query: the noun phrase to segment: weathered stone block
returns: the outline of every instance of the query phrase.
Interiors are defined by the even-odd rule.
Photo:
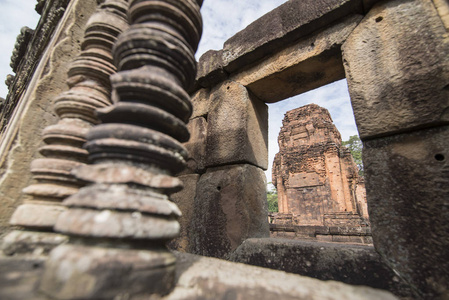
[[[149,298],[149,289],[155,294],[164,295],[172,284],[174,280],[175,258],[170,252],[162,249],[155,251],[113,248],[88,247],[77,245],[61,245],[53,250],[46,262],[45,269],[41,277],[40,290],[54,299],[113,299],[125,295],[130,298],[135,295],[146,294]]]
[[[396,272],[418,290],[424,299],[446,299],[449,295],[449,262],[447,256],[449,245],[449,208],[448,204],[449,194],[449,126],[419,131],[364,142],[363,160],[365,168],[367,196],[374,243],[377,250]]]
[[[210,101],[210,89],[208,89],[204,88],[197,91],[191,96],[191,100],[193,108],[192,116],[189,118],[193,119],[199,117],[207,117],[208,114],[210,109],[211,104]]]
[[[269,237],[269,231],[266,194],[266,180],[264,172],[260,168],[250,165],[237,165],[209,169],[200,179],[198,183],[194,205],[194,220],[190,226],[191,252],[203,255],[223,258],[240,245],[246,239],[250,237]]]
[[[51,232],[40,232],[38,233],[30,231],[22,231],[16,230],[11,232],[3,238],[1,247],[4,254],[9,255],[30,254],[32,252],[33,256],[46,255],[55,247],[68,241],[68,237],[64,235],[58,234]]]
[[[246,87],[260,99],[265,102],[270,103],[276,102],[311,90],[341,79],[345,77],[341,54],[341,46],[352,31],[363,18],[361,15],[353,15],[337,24],[297,41],[292,45],[267,56],[262,60],[232,75],[229,79],[238,82]]]
[[[213,50],[209,50],[201,56],[199,65],[198,63],[197,80],[198,84],[203,87],[210,87],[226,79],[228,75],[223,68],[223,51],[221,50],[217,51]]]
[[[397,298],[387,292],[366,287],[349,286],[340,282],[330,281],[323,281],[278,271],[225,261],[212,258],[198,256],[182,253],[177,253],[177,272],[179,276],[175,290],[163,300],[182,300],[201,299],[205,300],[246,299],[270,300],[274,299],[291,300],[374,300],[392,300]]]
[[[17,300],[29,299],[38,300],[48,300],[48,298],[42,295],[36,293],[35,289],[39,282],[45,262],[45,257],[36,257],[24,259],[23,257],[8,257],[0,256],[0,299]]]
[[[170,196],[171,200],[175,203],[182,212],[182,216],[178,219],[180,226],[180,232],[179,237],[172,240],[169,244],[169,248],[182,252],[185,252],[189,250],[190,241],[189,240],[189,235],[191,223],[194,215],[194,200],[196,195],[197,183],[199,179],[200,175],[194,174],[184,175],[177,177],[182,181],[184,186],[183,190]]]
[[[223,49],[223,59],[226,71],[232,72],[241,67],[263,57],[280,46],[284,46],[289,43],[314,31],[321,29],[342,17],[355,13],[362,12],[362,1],[352,0],[292,0],[287,2],[263,16],[235,35],[225,42]]]
[[[249,93],[246,88],[239,84],[234,82],[227,81],[211,92],[211,108],[209,112],[208,119],[206,150],[206,167],[211,167],[228,164],[248,163],[259,167],[265,170],[268,166],[268,106]]]
[[[423,0],[394,0],[380,3],[373,7],[364,19],[349,37],[343,46],[343,58],[356,121],[361,138],[364,139],[396,133],[443,123],[449,123],[449,93],[448,89],[449,77],[449,39],[445,28],[432,2]]]
[[[46,204],[38,204],[26,203],[18,207],[13,214],[10,221],[10,225],[25,226],[40,228],[52,228],[60,214],[66,210],[67,208],[57,203],[52,205],[47,202]]]
[[[176,252],[176,287],[171,293],[162,298],[155,295],[131,295],[119,292],[113,293],[116,286],[112,286],[111,292],[108,299],[142,299],[187,300],[200,299],[204,300],[229,299],[249,299],[270,300],[274,299],[291,300],[380,300],[391,300],[398,299],[389,293],[384,291],[361,286],[353,286],[333,281],[324,281],[288,273],[211,258]],[[0,258],[0,299],[17,300],[29,299],[38,300],[50,300],[50,298],[34,290],[36,285],[42,277],[44,261],[40,259],[34,259],[20,260],[16,258]],[[135,287],[139,284],[155,284],[154,281],[147,282],[136,280],[132,278],[114,276],[118,285],[131,283]],[[92,287],[87,284],[92,281],[86,276],[86,281],[80,284],[79,291],[84,291]],[[77,263],[81,266],[95,263],[82,257]],[[104,270],[99,270],[100,274],[104,274]],[[95,296],[90,299],[101,299]],[[74,267],[66,264],[66,268]],[[121,265],[115,265],[118,269]],[[160,278],[149,278],[155,280]],[[139,265],[139,270],[143,267]]]
[[[183,172],[192,173],[203,173],[205,168],[206,156],[206,149],[207,127],[207,120],[203,117],[199,117],[194,119],[191,119],[187,125],[187,127],[190,133],[190,140],[184,144],[189,154],[187,162],[187,169]]]
[[[332,243],[303,241],[283,239],[271,239],[247,239],[231,256],[231,260],[237,262],[273,269],[315,278],[322,280],[333,280],[355,285],[363,285],[388,290],[399,296],[409,296],[410,292],[390,268],[384,264],[372,246],[352,245]]]

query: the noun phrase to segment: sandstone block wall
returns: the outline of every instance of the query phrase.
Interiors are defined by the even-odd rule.
[[[267,219],[266,184],[265,171],[268,161],[268,107],[243,86],[233,81],[226,81],[211,89],[201,89],[192,97],[193,113],[188,125],[192,137],[185,145],[189,152],[188,168],[180,177],[184,183],[185,189],[173,197],[176,203],[185,210],[181,219],[181,236],[170,245],[175,249],[213,257],[226,257],[246,239],[252,237],[269,237],[269,228]]]
[[[375,5],[349,37],[343,46],[343,58],[356,121],[364,146],[363,160],[365,167],[367,194],[374,245],[383,258],[412,288],[420,299],[443,299],[449,296],[449,278],[447,254],[449,225],[449,211],[447,207],[449,196],[448,174],[449,140],[447,134],[449,95],[447,89],[449,81],[449,40],[446,26],[448,19],[446,12],[448,4],[437,1],[411,0],[394,0],[381,2]]]

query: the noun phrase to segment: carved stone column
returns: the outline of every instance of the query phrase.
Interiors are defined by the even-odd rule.
[[[35,159],[31,165],[31,171],[37,183],[24,188],[25,193],[32,196],[30,200],[19,206],[13,214],[10,224],[23,227],[25,231],[14,231],[4,238],[4,252],[8,254],[29,252],[33,251],[39,254],[47,252],[53,247],[65,241],[67,237],[52,232],[55,223],[60,213],[66,209],[60,204],[63,199],[77,192],[81,184],[70,172],[75,167],[82,165],[87,162],[87,152],[83,147],[88,129],[99,122],[95,114],[95,108],[110,106],[110,85],[109,76],[116,72],[111,51],[112,47],[118,36],[127,26],[126,11],[128,4],[123,0],[108,0],[99,6],[98,11],[92,16],[88,22],[84,40],[81,46],[82,51],[78,57],[74,60],[68,73],[68,80],[69,90],[59,95],[54,101],[55,111],[61,119],[57,124],[45,128],[43,132],[43,139],[46,144],[38,150],[45,158]]]
[[[113,50],[115,62],[119,72],[111,77],[115,104],[111,107],[97,110],[99,117],[103,123],[89,131],[85,148],[89,151],[89,159],[93,164],[80,167],[74,171],[75,177],[92,184],[67,199],[64,204],[70,208],[61,214],[55,226],[56,230],[71,236],[69,244],[60,246],[51,252],[41,284],[41,290],[57,299],[109,299],[118,295],[167,294],[174,285],[175,258],[166,248],[164,244],[179,234],[179,224],[177,220],[181,213],[176,205],[170,201],[169,195],[182,189],[181,181],[172,175],[185,168],[187,152],[181,143],[190,139],[186,124],[191,114],[192,108],[187,90],[193,85],[196,73],[196,64],[194,56],[201,34],[202,26],[199,2],[192,0],[131,0],[128,14],[131,28],[120,36]]]

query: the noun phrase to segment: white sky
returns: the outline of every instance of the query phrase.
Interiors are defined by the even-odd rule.
[[[277,137],[286,111],[311,103],[315,103],[329,110],[334,121],[344,140],[357,133],[345,79],[316,90],[273,104],[269,104],[269,168],[266,173],[268,182],[271,182],[271,167],[274,156],[278,151]],[[288,0],[205,0],[202,9],[204,27],[203,36],[197,54],[197,58],[210,49],[221,49],[226,40],[255,20]],[[34,9],[37,0],[0,0],[0,7],[2,14],[0,21],[0,97],[6,98],[7,88],[4,83],[7,74],[13,74],[9,64],[16,37],[19,33],[21,27],[26,26],[35,29],[39,16]]]

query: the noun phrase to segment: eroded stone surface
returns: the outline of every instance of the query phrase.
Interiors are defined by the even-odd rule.
[[[222,299],[251,299],[270,300],[274,299],[297,300],[339,300],[343,299],[350,300],[390,300],[398,299],[388,292],[361,286],[352,286],[333,281],[324,281],[257,267],[234,263],[216,259],[184,254],[177,254],[178,260],[178,271],[176,288],[172,293],[163,298],[164,300],[197,299],[209,300]]]
[[[172,200],[179,208],[182,212],[182,216],[179,218],[180,230],[179,236],[171,241],[169,244],[169,248],[182,252],[186,252],[189,251],[191,242],[189,238],[191,230],[191,226],[195,212],[194,200],[196,195],[197,185],[200,175],[196,174],[189,174],[177,177],[182,181],[184,186],[183,190],[170,196]]]
[[[265,175],[261,169],[250,165],[236,165],[208,169],[206,173],[202,175],[198,182],[194,206],[194,215],[190,230],[191,252],[207,256],[220,257],[225,257],[245,240],[250,237],[269,237],[269,228],[267,218],[266,185]]]
[[[200,173],[204,172],[207,158],[206,155],[207,128],[208,124],[206,118],[202,117],[198,117],[190,120],[187,126],[191,135],[190,141],[184,144],[185,147],[189,154],[187,161],[187,168],[186,172],[191,173]]]
[[[343,46],[345,69],[355,117],[361,139],[407,131],[420,127],[425,127],[449,122],[449,96],[447,86],[449,82],[449,40],[446,29],[431,1],[415,0],[396,0],[377,4],[353,32]]]
[[[29,231],[22,231],[16,230],[11,232],[2,239],[1,247],[4,254],[9,255],[31,254],[34,256],[46,255],[55,247],[68,241],[68,237],[63,235],[50,232],[44,233],[40,233]]]
[[[334,280],[355,285],[363,285],[381,289],[388,290],[398,296],[406,298],[411,296],[411,292],[395,273],[383,262],[372,246],[352,245],[306,241],[296,241],[284,239],[247,239],[231,256],[231,261],[237,262],[284,271],[323,280]]]
[[[206,64],[206,66],[199,68],[198,78],[204,85],[208,82],[215,83],[214,78],[221,76],[226,72],[231,73],[260,59],[278,49],[331,23],[350,14],[363,12],[362,2],[357,0],[322,0],[318,1],[314,0],[296,0],[292,1],[288,1],[279,7],[263,16],[235,35],[225,42],[223,49],[215,53],[209,52],[201,58],[199,64]],[[211,76],[211,80],[207,80],[205,72],[210,72]],[[224,72],[219,70],[224,68]]]
[[[228,164],[249,163],[259,167],[267,170],[268,155],[268,108],[264,103],[252,95],[241,85],[231,81],[226,81],[215,89],[212,93],[211,106],[208,116],[207,129],[206,154],[206,167],[211,167]]]
[[[4,257],[0,255],[0,299],[17,300],[29,299],[38,300],[48,300],[48,298],[36,292],[35,288],[39,281],[45,261],[45,259],[41,257],[39,258],[35,257],[26,259],[22,257],[21,258],[11,257]]]
[[[444,127],[426,130],[379,139],[366,142],[363,154],[367,180],[367,193],[374,244],[382,256],[397,273],[417,290],[424,299],[444,299],[449,296],[449,262],[447,258],[447,249],[449,245],[449,226],[447,221],[449,217],[448,201],[449,169],[448,161],[449,157],[449,127]]]
[[[179,252],[175,254],[178,262],[176,266],[176,285],[174,291],[162,298],[166,300],[195,299],[200,300],[233,299],[259,299],[263,300],[280,299],[320,300],[324,299],[335,300],[347,299],[352,300],[392,300],[397,298],[387,292],[366,287],[358,287],[332,281],[322,281],[293,274],[210,258],[202,257]],[[31,299],[36,300],[50,300],[44,295],[35,290],[35,285],[42,275],[43,260],[22,260],[0,257],[0,298],[4,299],[15,300]],[[78,262],[73,261],[64,269],[75,271],[68,276],[74,276],[81,275],[76,272],[90,265],[90,272],[100,272],[103,279],[112,278],[111,282],[122,284],[131,284],[134,291],[138,291],[141,286],[147,284],[156,284],[160,278],[146,277],[147,281],[141,281],[133,277],[116,277],[117,274],[107,273],[99,269],[104,258],[97,256],[95,261],[71,254]],[[159,299],[157,295],[122,293],[116,290],[118,284],[103,287],[108,289],[110,298],[138,300]],[[137,267],[141,270],[146,267],[133,265],[132,257],[122,257],[114,266],[117,271],[122,267]],[[91,278],[84,274],[85,281],[80,282],[78,294],[91,289]],[[61,291],[61,296],[72,291]],[[94,294],[92,299],[98,299]],[[148,273],[144,275],[158,275]],[[173,278],[164,278],[169,281]]]
[[[286,99],[344,78],[344,70],[341,55],[341,46],[347,37],[362,19],[362,15],[353,15],[337,24],[298,41],[293,45],[267,56],[262,60],[246,68],[239,70],[230,76],[230,79],[239,83],[246,87],[260,99],[267,103],[271,103]]]
[[[78,246],[70,246],[62,245],[51,252],[50,258],[46,264],[46,270],[42,277],[40,285],[41,289],[45,291],[52,290],[52,296],[61,299],[111,299],[124,293],[128,296],[143,293],[148,290],[150,285],[154,294],[165,294],[174,281],[175,256],[163,249],[158,250],[154,249],[150,251],[144,250],[116,249]],[[66,284],[70,280],[70,285]]]

